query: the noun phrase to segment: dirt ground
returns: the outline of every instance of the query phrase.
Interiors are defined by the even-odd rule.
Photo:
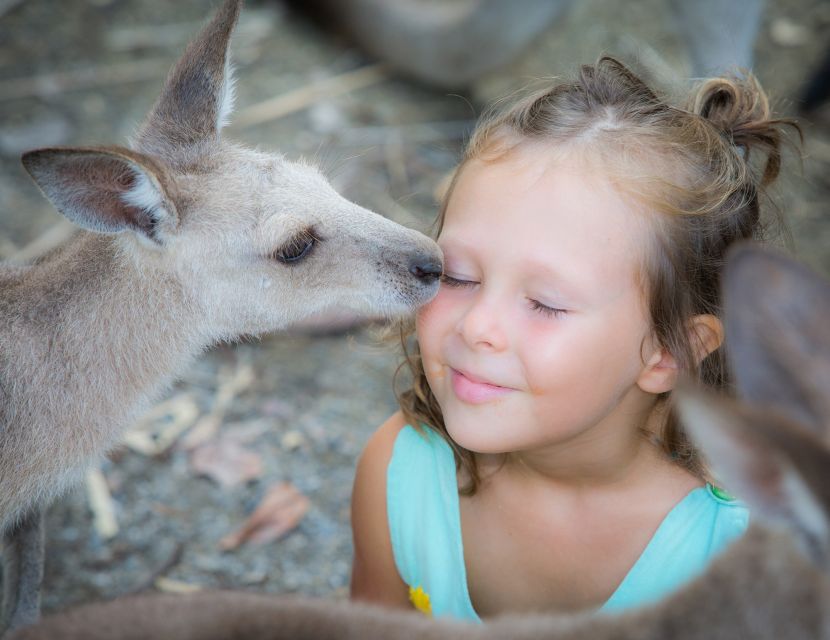
[[[378,346],[371,330],[357,329],[326,334],[292,332],[211,350],[194,363],[143,427],[160,437],[184,430],[163,453],[145,454],[137,446],[120,448],[101,467],[107,491],[95,493],[93,481],[53,505],[49,512],[44,607],[46,611],[145,589],[236,588],[282,593],[294,592],[340,598],[346,596],[350,564],[349,497],[356,458],[373,429],[396,407],[390,381],[398,359],[394,350]],[[689,67],[663,0],[639,0],[623,3],[587,0],[576,4],[516,61],[463,92],[434,91],[386,71],[361,85],[349,72],[375,63],[343,39],[326,34],[288,11],[278,0],[249,1],[232,47],[236,67],[238,115],[252,117],[249,107],[276,96],[289,95],[295,107],[265,122],[232,125],[227,134],[250,144],[316,160],[345,195],[404,224],[426,230],[436,211],[432,193],[437,182],[456,162],[464,138],[484,103],[537,77],[562,73],[602,52],[651,47],[682,74]],[[26,176],[19,163],[20,152],[39,146],[125,142],[156,97],[167,70],[216,4],[210,0],[0,0],[0,258],[35,254],[64,237],[67,226]],[[796,97],[830,41],[830,3],[817,0],[769,0],[756,50],[756,71],[785,114],[794,114]],[[775,197],[790,223],[798,255],[830,275],[830,120],[826,111],[805,125],[806,155],[802,165],[791,157]],[[224,552],[218,543],[245,521],[272,485],[287,481],[309,500],[308,512],[282,538],[263,544],[246,543]],[[212,421],[221,425],[216,438],[260,459],[244,480],[228,487],[199,471],[183,442],[187,434]],[[118,528],[114,535],[94,518],[111,508]],[[346,82],[335,96],[331,77]]]

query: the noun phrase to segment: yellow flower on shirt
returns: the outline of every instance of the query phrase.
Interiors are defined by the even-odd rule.
[[[432,615],[431,605],[429,596],[420,585],[416,588],[410,586],[409,591],[409,598],[415,608],[428,616]]]

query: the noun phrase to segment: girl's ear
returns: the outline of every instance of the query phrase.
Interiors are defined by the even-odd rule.
[[[679,372],[679,368],[675,357],[666,349],[657,345],[645,364],[637,380],[637,385],[646,393],[659,394],[672,390],[676,384]]]
[[[657,394],[671,391],[675,386],[679,372],[679,368],[676,358],[665,348],[655,344],[653,352],[646,362],[637,381],[638,386],[645,392]],[[724,336],[723,324],[716,316],[708,314],[702,314],[693,317],[689,325],[689,341],[698,364],[707,356],[718,348],[722,344]]]

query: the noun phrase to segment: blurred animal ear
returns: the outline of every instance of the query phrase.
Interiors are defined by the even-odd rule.
[[[710,314],[701,314],[692,318],[689,327],[689,338],[698,364],[710,354],[720,347],[723,342],[724,336],[724,330],[723,325],[719,319],[715,316]]]
[[[802,265],[781,253],[745,243],[733,249],[728,256],[724,274],[724,302],[727,352],[739,395],[749,401],[773,407],[812,429],[826,441],[830,442],[830,334],[830,284]]]
[[[145,153],[161,157],[173,166],[195,160],[201,154],[203,145],[218,139],[219,131],[226,123],[233,106],[233,83],[228,51],[231,34],[239,16],[242,0],[226,0],[211,21],[191,43],[170,73],[160,96],[135,138],[135,147]]]
[[[170,192],[170,183],[164,170],[153,160],[130,150],[118,148],[54,148],[30,151],[22,156],[23,165],[43,192],[61,213],[74,223],[88,230],[103,233],[116,233],[131,229],[157,244],[162,244],[165,237],[177,229],[179,217]]]
[[[774,526],[785,527],[795,533],[805,553],[815,561],[824,562],[830,559],[830,492],[825,484],[827,470],[830,466],[830,453],[815,435],[791,422],[785,417],[765,409],[753,409],[682,382],[675,394],[676,403],[685,429],[725,487],[749,505],[752,516]]]

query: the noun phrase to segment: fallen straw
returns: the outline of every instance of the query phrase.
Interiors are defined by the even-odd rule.
[[[110,539],[118,533],[119,529],[115,513],[115,506],[105,478],[101,470],[96,468],[88,471],[86,475],[86,485],[89,505],[93,515],[93,524],[99,536],[104,539]]]
[[[386,66],[382,64],[374,64],[321,80],[284,94],[248,107],[237,112],[233,117],[231,127],[237,129],[275,120],[305,108],[322,99],[330,98],[378,83],[387,78],[388,74]]]

